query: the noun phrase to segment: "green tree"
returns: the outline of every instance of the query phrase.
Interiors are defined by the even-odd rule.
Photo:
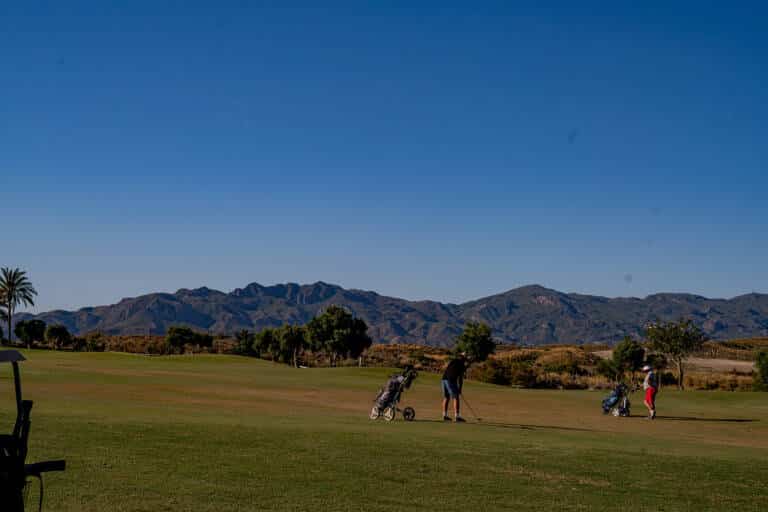
[[[294,367],[298,368],[298,355],[307,345],[304,328],[291,325],[285,325],[276,330],[276,337],[280,347],[281,356],[284,362],[291,362]]]
[[[48,326],[45,332],[45,340],[53,345],[54,349],[59,349],[71,342],[71,335],[65,325],[58,324]]]
[[[678,389],[684,390],[684,365],[685,359],[695,352],[701,349],[706,339],[705,335],[695,326],[691,320],[681,319],[681,321],[652,324],[647,327],[646,334],[651,350],[664,354],[677,368]]]
[[[36,319],[30,320],[23,320],[17,323],[14,329],[15,336],[29,347],[34,341],[43,341],[45,337],[46,325],[44,321]]]
[[[332,305],[319,315],[313,318],[306,326],[306,336],[311,347],[315,350],[325,351],[331,355],[333,364],[338,356],[355,358],[359,358],[364,351],[371,346],[373,340],[367,335],[368,325],[361,319],[353,317],[350,313],[340,306]]]
[[[276,334],[276,330],[272,328],[266,328],[255,335],[255,340],[253,345],[254,351],[261,355],[262,354],[268,353],[272,361],[274,362],[280,357],[280,343]]]
[[[199,333],[188,327],[182,326],[172,326],[168,328],[165,339],[167,345],[177,350],[183,349],[185,345],[198,345],[202,347],[211,347],[213,344],[213,337],[208,334]]]
[[[487,324],[476,322],[467,322],[462,333],[456,338],[455,347],[455,351],[459,353],[464,352],[471,361],[476,362],[481,362],[486,360],[491,354],[495,352],[496,345],[493,340],[491,328]]]
[[[598,363],[596,368],[596,372],[606,378],[612,382],[618,382],[619,378],[620,371],[612,359],[600,359]]]
[[[756,368],[756,372],[754,378],[754,389],[758,391],[768,391],[768,351],[762,351],[758,353],[755,364]]]
[[[105,347],[105,341],[101,333],[97,331],[92,332],[88,333],[84,336],[85,350],[90,352],[103,351]]]
[[[618,373],[620,378],[623,378],[627,372],[631,372],[632,376],[632,382],[634,382],[636,372],[642,368],[645,358],[645,350],[639,343],[628,336],[614,347],[613,354],[613,363]]]
[[[28,278],[26,272],[17,268],[13,269],[3,267],[0,271],[0,301],[7,321],[9,341],[12,341],[12,321],[15,311],[18,306],[34,306],[34,299],[37,294],[37,292]]]
[[[242,355],[254,355],[254,343],[255,339],[254,334],[250,331],[246,329],[242,329],[235,334],[236,345],[235,348],[235,352]]]

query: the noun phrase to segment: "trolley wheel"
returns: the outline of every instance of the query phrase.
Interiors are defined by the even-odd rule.
[[[369,417],[372,420],[376,420],[380,417],[381,413],[380,409],[376,406],[374,405],[371,410]]]
[[[615,409],[612,409],[611,413],[614,417],[618,417],[622,414],[621,413],[619,409],[620,408],[614,408]]]
[[[383,415],[385,420],[387,421],[391,421],[395,419],[396,415],[396,408],[394,407],[388,407],[384,409]]]
[[[415,418],[415,410],[411,407],[405,407],[403,411],[403,416],[406,421],[413,421]]]

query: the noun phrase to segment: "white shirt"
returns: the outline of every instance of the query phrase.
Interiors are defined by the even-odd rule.
[[[657,386],[656,381],[656,377],[653,371],[649,371],[646,375],[646,376],[643,383],[643,389],[646,390],[650,388],[656,388]]]

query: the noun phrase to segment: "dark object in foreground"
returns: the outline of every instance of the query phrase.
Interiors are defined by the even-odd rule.
[[[611,414],[617,417],[626,417],[630,416],[629,388],[624,383],[619,383],[609,396],[602,401],[603,414]]]
[[[30,418],[33,402],[29,400],[22,400],[20,373],[18,363],[25,360],[24,356],[15,350],[2,350],[0,354],[0,363],[11,363],[13,369],[17,415],[12,434],[0,435],[0,502],[3,512],[24,512],[27,489],[31,478],[38,478],[40,485],[39,510],[42,510],[44,492],[42,474],[48,472],[65,470],[65,460],[48,461],[31,464],[25,464],[28,448],[28,441],[31,423]]]
[[[372,409],[369,416],[373,420],[377,420],[382,414],[386,421],[391,421],[395,419],[397,412],[401,412],[405,421],[413,421],[415,418],[415,410],[411,407],[406,407],[402,410],[397,407],[402,395],[405,390],[409,389],[418,374],[412,366],[407,365],[402,373],[392,375],[385,385],[385,387],[380,389]]]

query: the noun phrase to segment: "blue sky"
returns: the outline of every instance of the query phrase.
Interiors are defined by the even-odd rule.
[[[0,7],[0,210],[3,221],[0,264],[27,268],[40,293],[37,311],[109,303],[126,296],[205,285],[227,291],[256,280],[261,283],[326,281],[403,297],[459,302],[534,282],[567,291],[627,297],[674,290],[724,297],[768,289],[768,207],[766,203],[768,148],[768,40],[762,3],[671,3],[581,2],[577,3],[451,2],[338,3],[322,9],[280,2],[86,2],[3,2]]]

